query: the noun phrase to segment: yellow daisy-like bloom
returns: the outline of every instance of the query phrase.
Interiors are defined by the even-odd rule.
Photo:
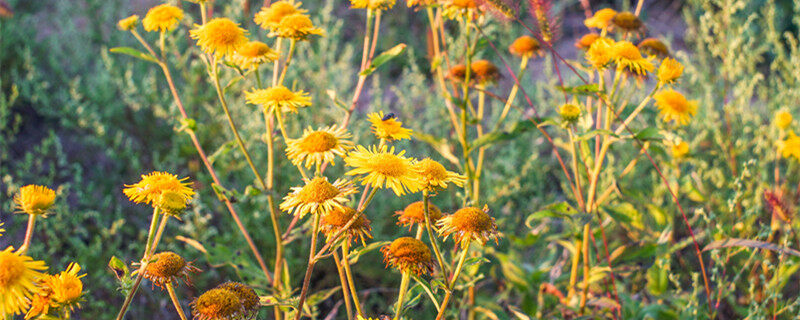
[[[406,0],[407,6],[410,8],[416,6],[425,6],[423,7],[433,6],[437,4],[437,0]]]
[[[175,175],[164,172],[152,172],[142,176],[140,181],[131,185],[125,185],[123,192],[132,202],[139,203],[144,203],[152,206],[161,208],[171,212],[181,207],[180,202],[185,208],[185,204],[189,202],[194,194],[194,192],[190,186],[190,182],[186,182],[187,178],[180,179]]]
[[[385,139],[391,141],[406,139],[410,138],[413,132],[413,130],[402,127],[402,122],[397,120],[394,114],[384,115],[382,111],[377,112],[379,113],[370,113],[368,116],[368,120],[372,125],[372,132],[380,139]]]
[[[0,252],[0,315],[4,316],[20,314],[24,309],[28,307],[30,299],[37,290],[37,280],[44,275],[39,271],[47,269],[43,261],[34,261],[31,257],[14,252],[14,248],[10,246]]]
[[[328,212],[323,215],[320,226],[320,232],[326,236],[326,240],[330,241],[333,236],[352,219],[356,212],[353,208],[347,207],[341,207]],[[344,232],[347,238],[351,242],[357,238],[363,243],[365,242],[365,238],[372,238],[370,233],[372,229],[370,225],[371,221],[362,214],[360,214],[356,219]]]
[[[200,272],[201,271],[179,255],[170,251],[165,251],[154,254],[145,268],[137,270],[136,272],[143,272],[143,277],[151,281],[156,286],[163,289],[165,284],[172,283],[174,279],[183,279],[185,284],[192,284],[188,274]]]
[[[215,18],[202,25],[196,25],[194,29],[190,31],[191,37],[197,40],[197,45],[206,53],[215,55],[219,57],[225,56],[229,56],[235,52],[239,47],[249,42],[246,36],[247,31],[239,27],[239,25],[226,18]]]
[[[478,6],[475,0],[442,0],[443,8],[444,8],[443,15],[450,19],[464,18],[471,11],[475,12],[479,15]]]
[[[510,45],[508,49],[511,54],[516,56],[523,57],[530,57],[534,55],[538,55],[542,56],[544,54],[539,43],[535,38],[525,35],[519,37]]]
[[[437,223],[439,230],[439,234],[445,238],[452,235],[456,243],[465,246],[469,242],[476,241],[484,245],[489,239],[493,239],[497,242],[498,235],[496,222],[494,218],[488,215],[488,208],[486,207],[482,210],[476,207],[468,207],[457,210],[454,214],[443,217]]]
[[[584,23],[587,28],[597,28],[602,30],[606,28],[610,25],[611,21],[617,13],[614,9],[606,8],[598,11],[590,18],[584,20]]]
[[[416,163],[415,166],[418,172],[420,182],[424,188],[430,191],[433,191],[440,188],[442,189],[447,188],[447,183],[452,183],[458,186],[462,186],[466,181],[466,176],[446,170],[444,166],[438,162],[429,158],[425,158]]]
[[[575,47],[580,49],[583,50],[588,50],[594,42],[596,40],[601,36],[595,33],[590,33],[584,35],[579,39],[575,42]]]
[[[311,99],[308,93],[301,91],[292,91],[283,86],[279,85],[265,89],[254,89],[250,92],[245,92],[245,96],[248,103],[257,105],[261,105],[266,108],[278,108],[282,112],[288,112],[297,113],[298,108],[303,107],[311,106]]]
[[[410,231],[415,224],[425,224],[424,207],[424,201],[418,201],[410,204],[401,211],[396,211],[395,214],[398,220],[397,225],[408,226]],[[435,224],[442,216],[442,212],[438,207],[431,203],[429,203],[429,213],[432,225]]]
[[[311,20],[307,15],[300,13],[293,13],[281,19],[279,24],[271,34],[272,35],[284,38],[288,38],[296,40],[307,40],[311,34],[321,36],[324,34],[323,30],[314,26]]]
[[[32,215],[46,215],[51,207],[54,205],[56,196],[55,191],[45,186],[33,185],[26,185],[21,188],[14,198],[16,205],[17,212],[22,213],[26,213]]]
[[[83,284],[81,280],[86,274],[78,275],[81,269],[80,265],[74,262],[69,264],[66,270],[56,275],[46,275],[42,281],[45,287],[49,288],[52,292],[50,298],[61,306],[80,307],[78,303],[83,292]]]
[[[387,10],[392,8],[395,4],[395,0],[350,0],[353,9],[362,9],[383,10]]]
[[[647,55],[654,55],[660,58],[665,58],[670,56],[669,50],[666,44],[660,40],[653,38],[648,38],[641,41],[637,46],[641,52]]]
[[[30,306],[25,315],[26,320],[35,318],[42,315],[47,315],[51,308],[59,307],[57,303],[51,299],[52,292],[53,291],[46,287],[40,287],[36,295],[31,298]]]
[[[673,120],[680,125],[684,125],[695,115],[697,108],[697,101],[689,101],[680,93],[671,89],[666,89],[658,92],[653,96],[665,122],[668,122]]]
[[[662,62],[658,69],[657,74],[658,79],[660,83],[666,84],[675,82],[682,74],[684,67],[681,63],[671,58],[665,58]]]
[[[352,135],[344,128],[340,128],[335,125],[314,130],[310,127],[304,130],[303,136],[298,139],[290,139],[287,143],[286,154],[295,166],[304,163],[307,168],[327,162],[333,164],[336,156],[344,157],[347,151],[353,147],[352,141],[348,140]]]
[[[607,64],[614,58],[615,54],[615,42],[608,38],[598,38],[593,42],[589,48],[586,53],[586,58],[594,68],[600,70],[604,69]]]
[[[117,25],[119,29],[125,31],[129,31],[133,30],[138,26],[139,20],[139,16],[137,15],[132,15],[128,17],[120,20],[119,20]]]
[[[366,174],[361,179],[362,184],[366,185],[369,184],[376,188],[390,188],[399,196],[404,195],[407,191],[413,193],[419,191],[422,187],[417,170],[414,166],[413,160],[403,156],[406,151],[401,151],[397,154],[394,154],[394,147],[388,150],[385,146],[381,148],[373,146],[368,150],[362,146],[357,146],[355,150],[350,152],[348,156],[345,160],[347,166],[354,168],[346,173],[349,175],[357,175]]]
[[[216,288],[207,291],[191,303],[192,310],[192,314],[196,320],[240,320],[245,314],[242,302],[235,292],[222,288]]]
[[[284,17],[297,13],[305,13],[306,10],[299,9],[301,3],[292,4],[286,1],[276,1],[268,7],[264,7],[254,16],[254,22],[266,30],[275,31]]]
[[[1,238],[3,234],[6,230],[3,228],[2,228],[4,224],[3,222],[0,222],[0,236]]]
[[[564,122],[571,123],[575,123],[579,119],[581,114],[581,107],[575,104],[569,103],[561,105],[558,109],[558,112]]]
[[[474,77],[480,84],[484,84],[496,81],[500,76],[499,70],[494,64],[487,60],[475,60],[470,65],[471,70],[473,73]]]
[[[163,4],[152,8],[148,11],[145,17],[142,21],[142,25],[147,32],[154,31],[165,32],[174,30],[178,25],[183,17],[184,13],[180,8],[167,4]]]
[[[673,157],[677,159],[681,159],[685,157],[689,152],[689,145],[684,141],[680,141],[682,142],[676,143],[671,145],[671,152]]]
[[[223,289],[231,291],[239,298],[243,311],[244,319],[252,319],[257,313],[260,308],[260,299],[255,290],[251,287],[245,284],[238,282],[226,282],[216,287],[219,289]]]
[[[799,161],[800,161],[800,138],[793,131],[789,131],[786,139],[777,143],[779,150],[784,158],[788,158],[792,157]]]
[[[784,110],[783,110],[776,112],[774,123],[778,128],[784,130],[788,129],[791,124],[793,120],[793,119],[792,115],[788,112]]]
[[[639,18],[634,14],[630,12],[618,12],[611,20],[614,30],[620,30],[626,32],[635,32],[640,30],[643,24]]]
[[[280,209],[294,215],[300,215],[301,218],[308,213],[315,214],[322,214],[337,209],[344,208],[343,204],[348,201],[348,196],[358,192],[351,182],[343,179],[337,179],[333,184],[329,183],[327,178],[323,177],[316,177],[301,187],[292,187],[291,191],[280,205]]]
[[[626,69],[636,74],[643,75],[648,72],[652,72],[655,68],[651,61],[651,57],[645,58],[641,55],[638,48],[630,42],[626,41],[620,41],[615,44],[613,48],[615,62],[617,63],[618,68]]]
[[[235,65],[242,69],[256,69],[259,65],[276,60],[279,56],[279,54],[264,43],[259,41],[251,41],[237,48],[234,54],[230,57],[230,61]]]
[[[390,244],[384,246],[380,249],[384,256],[384,262],[387,267],[393,267],[403,272],[410,272],[418,276],[425,274],[430,274],[433,270],[433,262],[431,252],[425,243],[414,238],[408,237],[402,237],[395,240]]]

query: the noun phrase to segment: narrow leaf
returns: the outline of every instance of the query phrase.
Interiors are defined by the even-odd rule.
[[[365,76],[372,74],[376,69],[387,62],[401,54],[406,48],[406,44],[401,43],[385,51],[373,59],[373,60],[369,67],[363,71],[360,75]]]
[[[129,47],[117,47],[109,49],[110,52],[128,55],[136,58],[155,63],[159,63],[157,59],[151,55]]]
[[[800,257],[800,251],[793,249],[766,242],[754,240],[735,238],[729,238],[715,241],[707,245],[702,251],[705,251],[722,248],[737,247],[747,247],[757,249],[764,249],[788,254]]]

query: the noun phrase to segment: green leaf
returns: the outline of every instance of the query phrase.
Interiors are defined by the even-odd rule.
[[[406,48],[406,44],[401,43],[383,52],[372,60],[372,62],[369,67],[360,73],[361,76],[367,76],[371,74],[379,67],[394,58],[401,54]]]
[[[129,47],[117,47],[109,49],[110,52],[128,55],[136,58],[155,63],[160,63],[157,59],[151,55]]]
[[[591,95],[602,92],[602,91],[597,84],[585,84],[587,85],[582,85],[574,87],[569,87],[557,86],[556,88],[561,91],[569,94],[576,95],[580,95],[584,96]]]
[[[109,260],[108,266],[113,270],[118,271],[122,271],[124,275],[126,275],[130,272],[126,264],[121,260],[115,256],[111,256],[113,257]]]
[[[340,285],[332,288],[315,293],[309,296],[307,300],[307,306],[314,306],[327,299],[341,289]]]
[[[634,136],[634,138],[645,141],[652,140],[660,140],[664,138],[661,134],[659,129],[654,127],[650,127],[637,132]]]
[[[560,202],[558,203],[551,204],[547,206],[547,207],[528,216],[525,221],[525,225],[529,228],[533,229],[532,223],[535,221],[541,220],[545,218],[567,218],[572,219],[579,212],[566,202]]]
[[[181,132],[185,131],[189,132],[190,131],[195,131],[197,126],[195,120],[190,118],[184,118],[180,119],[180,126],[174,130],[178,131],[176,132]]]
[[[223,156],[228,153],[233,149],[235,145],[235,141],[232,140],[225,143],[219,147],[209,156],[208,157],[208,161],[212,164],[214,164],[215,160],[219,157]]]
[[[532,119],[522,120],[515,123],[512,126],[508,131],[502,131],[500,130],[489,133],[473,141],[473,142],[470,146],[471,149],[475,149],[493,144],[510,140],[524,133],[536,128],[536,123],[542,123],[545,119],[537,118],[539,119]]]
[[[758,249],[764,249],[788,254],[800,257],[800,251],[770,243],[754,240],[735,238],[729,238],[715,241],[707,245],[702,251],[705,251],[722,248],[735,247],[746,247]]]
[[[357,263],[359,259],[359,257],[378,248],[390,243],[389,241],[382,241],[378,242],[373,242],[366,246],[353,250],[351,250],[348,256],[349,261],[351,265]]]

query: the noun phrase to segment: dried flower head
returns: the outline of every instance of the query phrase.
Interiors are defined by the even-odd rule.
[[[196,320],[238,320],[244,318],[245,312],[242,303],[236,293],[230,290],[222,288],[216,288],[207,291],[191,303],[192,310],[192,314]]]
[[[298,139],[290,139],[287,143],[286,154],[295,166],[305,163],[305,167],[309,168],[315,165],[320,165],[324,162],[329,162],[334,165],[335,156],[344,157],[347,151],[353,147],[353,143],[348,139],[352,136],[344,129],[334,125],[314,130],[310,127],[304,130],[303,136]]]
[[[601,35],[594,33],[589,33],[584,35],[579,39],[575,42],[575,47],[584,50],[588,50],[595,41],[596,40],[601,37],[599,36]]]
[[[670,56],[669,50],[666,44],[660,40],[655,38],[646,38],[640,42],[637,46],[643,54],[648,55],[653,55],[660,58],[665,58]]]
[[[419,276],[425,274],[430,274],[433,269],[433,262],[430,250],[422,241],[409,237],[402,237],[395,240],[390,244],[384,246],[380,249],[384,256],[384,262],[387,267],[393,267],[403,272],[410,272]]]
[[[477,82],[483,85],[485,84],[494,82],[498,80],[500,76],[499,69],[490,61],[481,59],[474,61],[470,64],[471,71],[472,71]]]
[[[298,108],[310,106],[312,104],[309,94],[301,90],[297,91],[292,91],[285,87],[280,85],[264,89],[253,89],[253,91],[244,93],[248,104],[262,105],[266,109],[275,108],[282,112],[286,112],[297,113]]]
[[[453,214],[444,217],[437,222],[439,229],[439,234],[446,238],[452,234],[456,243],[465,246],[470,242],[475,241],[480,242],[483,246],[489,239],[493,239],[497,242],[498,235],[496,222],[494,218],[488,215],[488,208],[480,209],[476,207],[465,207],[457,211]]]
[[[299,9],[301,3],[297,3],[293,4],[286,1],[277,1],[272,3],[269,7],[264,7],[254,16],[254,22],[266,30],[272,31],[276,31],[279,26],[282,19],[287,16],[297,13],[305,13],[306,10]]]
[[[45,186],[35,185],[27,185],[20,188],[19,192],[15,195],[14,200],[16,204],[17,213],[26,213],[30,215],[47,215],[55,202],[55,191]]]
[[[181,208],[181,203],[185,208],[185,204],[189,202],[194,194],[189,182],[185,182],[188,178],[178,179],[176,175],[171,174],[164,172],[152,172],[146,175],[141,175],[142,179],[138,182],[132,185],[125,185],[124,194],[132,201],[136,203],[145,203],[149,205],[163,209],[168,213],[174,213],[174,209]]]
[[[376,137],[380,139],[385,139],[389,141],[393,141],[405,139],[409,139],[414,131],[410,129],[402,127],[402,122],[398,120],[396,116],[392,113],[386,115],[381,111],[375,113],[371,113],[367,116],[368,120],[372,125],[371,128]]]
[[[657,74],[658,80],[663,84],[667,84],[675,82],[682,74],[684,67],[681,63],[674,59],[670,58],[665,58],[662,62],[658,69]]]
[[[30,257],[14,251],[13,247],[9,246],[4,250],[0,252],[0,315],[13,315],[20,314],[30,303],[30,299],[37,290],[37,282],[43,275],[40,271],[46,269],[45,263],[41,261],[35,261]]]
[[[509,52],[513,55],[523,57],[530,57],[534,55],[538,55],[542,56],[544,54],[539,43],[535,38],[525,35],[524,35],[517,38],[509,47]]]
[[[281,210],[302,217],[308,213],[315,214],[323,214],[338,208],[344,207],[344,203],[348,201],[348,196],[357,192],[352,182],[342,179],[338,179],[332,184],[324,177],[316,177],[311,180],[301,187],[292,187],[291,191],[280,205]]]
[[[244,70],[251,69],[255,69],[262,64],[273,61],[279,57],[279,54],[264,43],[259,41],[251,41],[239,47],[238,47],[233,55],[229,57],[231,63]]]
[[[448,183],[452,183],[458,186],[462,186],[466,181],[466,177],[457,173],[449,171],[441,164],[429,158],[425,158],[417,162],[415,166],[419,174],[419,179],[422,185],[422,187],[429,191],[434,191],[440,188],[442,189],[447,188]]]
[[[581,113],[581,109],[578,105],[571,103],[561,105],[558,109],[558,112],[564,122],[571,124],[576,122],[580,117]]]
[[[612,20],[617,13],[614,9],[607,8],[596,11],[593,16],[585,20],[584,23],[587,28],[592,28],[605,29],[609,27]]]
[[[247,31],[239,27],[240,26],[227,18],[215,18],[202,25],[197,25],[190,32],[191,37],[197,40],[197,45],[206,53],[215,55],[219,57],[228,56],[232,55],[240,46],[244,45],[249,41],[246,37]]]
[[[170,251],[165,251],[154,254],[144,270],[137,270],[137,272],[143,272],[143,277],[151,281],[154,285],[163,289],[165,284],[171,283],[176,279],[182,279],[187,284],[192,284],[188,274],[200,272],[200,270],[184,259],[179,255]]]
[[[613,46],[614,58],[618,68],[625,69],[638,75],[643,75],[654,70],[654,66],[651,61],[652,57],[643,58],[637,47],[630,42],[626,41],[619,41]]]
[[[614,16],[611,21],[613,25],[613,30],[616,30],[626,32],[637,32],[641,30],[643,24],[639,18],[634,14],[630,12],[624,11],[625,12],[620,12],[615,15]]]
[[[219,289],[225,289],[231,291],[239,298],[243,311],[243,316],[247,319],[255,317],[260,307],[260,298],[253,288],[245,284],[238,282],[226,282],[216,287]]]
[[[697,110],[697,101],[689,101],[680,93],[671,89],[666,89],[656,93],[653,97],[665,122],[668,122],[673,120],[679,125],[684,125],[688,123],[692,116],[694,116]]]
[[[343,207],[329,211],[322,216],[320,227],[320,232],[326,236],[327,241],[330,241],[334,235],[352,219],[357,212],[353,208],[347,207]],[[347,238],[351,242],[358,238],[363,244],[365,242],[365,238],[372,238],[370,233],[372,229],[370,225],[371,221],[362,214],[359,214],[355,221],[344,231],[344,234]]]
[[[137,15],[132,15],[128,17],[120,20],[119,20],[117,25],[119,29],[125,31],[129,31],[133,30],[138,26],[139,22],[139,16]]]
[[[309,16],[301,13],[295,13],[288,15],[281,19],[278,25],[270,35],[297,40],[307,40],[312,35],[322,36],[324,34],[323,30],[314,26]]]
[[[780,110],[775,114],[775,118],[774,123],[779,129],[784,130],[788,129],[790,126],[793,120],[792,114],[784,110]]]
[[[460,82],[464,81],[464,80],[466,76],[467,69],[465,65],[461,64],[459,64],[452,66],[448,71],[447,79],[451,79]]]
[[[154,31],[165,32],[174,30],[178,25],[184,14],[183,11],[179,8],[169,4],[163,4],[152,8],[148,11],[145,17],[142,21],[142,24],[145,30],[149,32]]]
[[[350,152],[348,157],[344,159],[347,166],[354,168],[346,173],[349,175],[366,175],[360,178],[361,182],[365,185],[369,184],[376,188],[390,188],[394,191],[396,195],[401,196],[408,192],[418,192],[421,188],[418,172],[415,168],[412,160],[403,156],[406,151],[401,151],[397,154],[394,153],[394,146],[389,149],[384,146],[380,148],[373,146],[368,149],[358,145],[355,150]]]
[[[398,221],[397,225],[408,226],[410,230],[415,224],[425,224],[424,207],[424,201],[418,201],[410,204],[404,208],[404,210],[395,212]],[[442,217],[442,213],[440,209],[433,204],[429,203],[429,212],[431,223],[434,224]]]

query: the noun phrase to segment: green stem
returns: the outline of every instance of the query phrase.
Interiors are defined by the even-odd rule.
[[[313,230],[310,248],[309,259],[299,299],[295,320],[301,319],[303,312],[303,307],[307,296],[308,290],[310,283],[310,278],[313,271],[314,266],[317,261],[316,250],[318,234],[320,222],[320,214],[314,214]]]
[[[290,140],[288,137],[285,127],[282,115],[282,111],[276,108],[275,112],[276,116],[282,136],[284,140],[284,143],[287,144]],[[304,169],[302,169],[301,164],[299,164],[295,167],[297,167],[300,173],[304,180],[305,181],[310,181]]]
[[[132,288],[128,293],[124,302],[115,320],[122,320],[124,317],[142,281],[144,272],[149,262],[149,252],[151,252],[151,243],[156,232],[156,228],[158,220],[159,212],[158,208],[154,208],[151,222],[146,243],[145,252],[144,252],[140,268],[141,272],[139,272]]]
[[[435,255],[443,276],[446,280],[447,274],[447,269],[440,251],[437,240],[433,233],[432,223],[430,215],[429,194],[427,190],[423,190],[423,203],[425,222],[425,226],[429,239],[434,250]]]
[[[290,45],[285,64],[281,72],[281,74],[278,80],[278,85],[282,85],[283,82],[288,69],[292,61],[292,59],[295,49],[296,41],[297,40],[293,39],[290,41]]]
[[[398,298],[395,315],[394,319],[396,320],[400,319],[402,311],[403,304],[408,287],[410,278],[410,271],[406,270],[407,271],[403,271]]]
[[[448,303],[451,299],[455,284],[459,276],[461,271],[469,249],[470,241],[466,239],[462,246],[463,250],[458,262],[457,266],[453,275],[451,281],[448,282],[450,290],[448,289],[438,314],[436,320],[441,320],[447,308]]]
[[[182,308],[178,299],[171,281],[166,283],[166,285],[170,298],[172,301],[181,320],[187,320],[187,318]]]
[[[355,287],[349,260],[349,254],[350,240],[346,238],[342,246],[343,254],[343,265],[349,288],[357,312],[359,316],[364,317],[364,315],[358,296],[358,292]]]

